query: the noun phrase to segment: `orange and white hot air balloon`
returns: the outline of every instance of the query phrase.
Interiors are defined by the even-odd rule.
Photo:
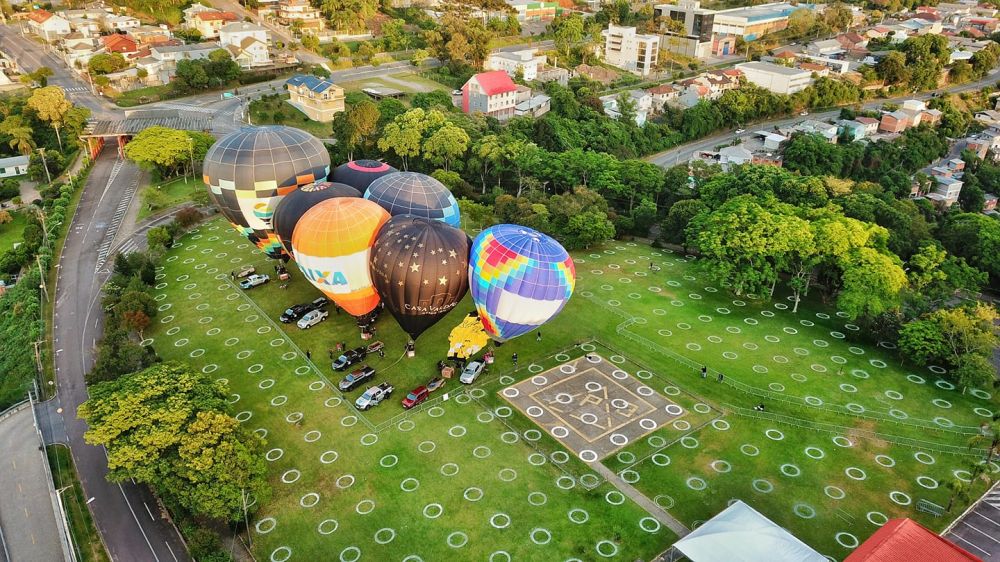
[[[381,227],[390,217],[389,213],[377,204],[361,198],[336,198],[320,202],[305,213],[295,226],[292,236],[292,243],[296,264],[309,281],[350,315],[361,316],[370,312],[378,305],[380,298],[373,285],[369,271],[369,254]]]

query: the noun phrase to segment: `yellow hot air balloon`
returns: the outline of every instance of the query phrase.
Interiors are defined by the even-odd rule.
[[[355,316],[361,316],[374,310],[380,299],[373,285],[369,272],[369,253],[382,225],[389,219],[390,215],[376,203],[358,198],[335,198],[318,203],[304,214],[295,226],[292,236],[292,243],[296,264],[310,282],[347,312]]]

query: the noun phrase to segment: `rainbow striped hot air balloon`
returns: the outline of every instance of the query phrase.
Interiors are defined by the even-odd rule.
[[[575,284],[575,269],[572,259],[561,245],[551,237],[529,228],[517,225],[503,224],[488,228],[478,235],[472,245],[470,260],[470,290],[485,330],[494,339],[502,342],[532,331],[557,315],[572,296]]]
[[[292,238],[295,263],[309,281],[343,309],[354,316],[361,316],[374,310],[380,299],[373,285],[369,272],[369,257],[372,246],[382,225],[389,219],[389,214],[377,204],[360,198],[345,198],[331,199],[318,203],[304,214],[295,226]]]

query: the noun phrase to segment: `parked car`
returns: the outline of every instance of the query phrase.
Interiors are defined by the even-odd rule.
[[[484,369],[485,365],[482,361],[476,360],[467,364],[460,377],[460,382],[464,384],[471,384],[480,376]]]
[[[265,274],[255,274],[248,277],[240,282],[240,287],[245,290],[247,290],[257,286],[262,285],[270,281],[270,277]]]
[[[356,400],[355,405],[358,409],[363,411],[378,405],[392,394],[394,387],[387,382],[384,382],[380,384],[369,388]]]
[[[457,96],[461,96],[463,93],[461,89],[456,89],[452,91],[452,95]]]
[[[745,129],[739,128],[741,129],[737,129],[735,132],[736,135],[744,134],[746,131]]]
[[[418,405],[423,402],[429,397],[430,391],[426,386],[422,385],[410,391],[402,401],[402,405],[404,409],[410,409]]]
[[[335,371],[343,371],[348,367],[362,361],[367,355],[366,347],[362,346],[346,351],[333,362],[332,367]]]
[[[341,391],[346,392],[352,390],[364,382],[374,377],[376,370],[367,365],[366,365],[356,370],[351,372],[338,383],[338,387]]]
[[[238,270],[236,274],[237,278],[244,278],[255,273],[256,271],[254,265],[247,265]]]
[[[325,309],[330,301],[325,297],[320,297],[309,303],[302,303],[294,305],[283,312],[279,318],[282,323],[290,323],[298,320],[310,312],[317,310]]]
[[[314,310],[304,315],[297,323],[298,328],[303,329],[307,329],[323,321],[329,316],[329,312],[322,310]]]
[[[808,116],[809,114],[809,112],[807,111],[803,111],[798,115],[803,116]]]

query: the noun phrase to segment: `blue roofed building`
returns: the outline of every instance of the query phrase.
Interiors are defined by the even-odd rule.
[[[311,75],[300,75],[292,76],[285,84],[290,96],[288,102],[313,120],[321,122],[332,122],[335,114],[345,110],[345,94],[343,88],[326,79]]]

